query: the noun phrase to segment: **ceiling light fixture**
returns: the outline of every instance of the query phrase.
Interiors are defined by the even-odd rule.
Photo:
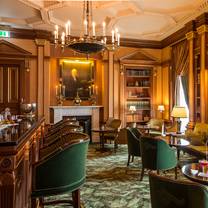
[[[100,52],[106,49],[110,50],[114,50],[118,48],[120,45],[120,35],[117,28],[113,29],[111,33],[111,41],[107,40],[106,31],[106,24],[104,21],[102,24],[102,35],[97,37],[96,33],[96,29],[95,31],[96,24],[93,20],[92,11],[92,1],[86,0],[84,0],[83,5],[83,27],[84,31],[82,33],[78,38],[71,36],[71,23],[69,20],[65,25],[65,32],[62,32],[61,36],[60,34],[59,36],[59,29],[58,25],[55,26],[54,37],[54,41],[56,48],[59,44],[62,48],[68,47],[75,51],[79,53],[83,53],[89,56],[89,54],[96,53]]]

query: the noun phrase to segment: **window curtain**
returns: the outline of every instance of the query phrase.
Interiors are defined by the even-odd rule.
[[[172,63],[173,79],[174,87],[173,85],[174,95],[174,104],[177,105],[178,103],[178,97],[179,95],[178,90],[180,89],[177,89],[179,85],[178,86],[178,81],[180,75],[181,77],[182,85],[184,92],[186,102],[187,106],[189,105],[188,100],[188,78],[189,60],[189,51],[188,44],[187,40],[185,40],[173,46],[172,47]]]

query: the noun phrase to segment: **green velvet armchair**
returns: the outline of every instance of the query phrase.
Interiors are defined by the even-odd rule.
[[[64,135],[61,139],[49,146],[45,148],[40,151],[40,161],[35,164],[33,170],[33,181],[32,202],[32,206],[36,208],[37,200],[39,198],[40,207],[44,207],[44,205],[50,205],[58,203],[68,203],[72,204],[74,208],[80,208],[80,187],[84,184],[86,175],[85,166],[87,151],[88,149],[89,139],[88,135],[81,133],[69,133],[68,135]],[[56,195],[64,193],[72,193],[72,200],[44,201],[44,197]]]
[[[51,134],[52,134],[57,131],[65,125],[79,125],[79,122],[76,120],[68,119],[64,119],[54,124],[50,125],[46,125],[45,132],[45,136],[47,136]]]
[[[151,201],[152,208],[207,208],[208,206],[208,190],[203,186],[199,184],[186,181],[180,181],[174,180],[156,175],[157,174],[150,173],[149,176],[150,189]]]
[[[167,170],[175,168],[175,178],[177,178],[177,161],[176,154],[175,150],[168,145],[164,140],[157,138],[145,136],[140,137],[140,146],[142,162],[142,170],[140,180],[144,179],[143,178],[145,168],[146,169],[153,170],[157,170],[158,173],[161,170]]]
[[[204,145],[206,141],[206,139],[205,139],[208,135],[208,124],[204,123],[196,123],[194,129],[192,130],[187,130],[185,133],[186,138],[190,140],[191,145],[200,146]]]
[[[46,146],[50,145],[51,144],[62,137],[62,136],[71,132],[81,132],[81,133],[83,132],[83,128],[82,127],[78,125],[65,123],[55,130],[49,134],[48,133],[45,137],[44,135],[43,142],[43,147]]]
[[[140,147],[140,138],[142,134],[140,132],[137,128],[128,128],[130,127],[126,128],[127,136],[128,152],[128,160],[127,165],[128,167],[131,159],[131,162],[133,162],[134,158],[134,156],[138,156],[139,158],[141,156]]]

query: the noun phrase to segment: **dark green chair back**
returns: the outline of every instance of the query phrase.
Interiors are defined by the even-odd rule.
[[[150,172],[149,177],[150,188],[151,202],[152,208],[208,208],[208,190],[200,184],[183,181],[180,181],[174,180],[156,175]]]
[[[64,193],[67,192],[71,192],[78,189],[85,181],[85,166],[86,158],[88,147],[89,140],[88,135],[81,133],[70,133],[70,134],[63,136],[59,142],[57,146],[57,142],[53,144],[54,148],[51,145],[42,151],[42,157],[41,161],[37,163],[34,167],[33,186],[33,190],[32,197],[41,197]],[[49,150],[51,152],[49,155]]]
[[[128,154],[131,155],[135,156],[139,156],[141,155],[140,150],[140,140],[141,134],[138,130],[137,128],[126,128],[127,134],[127,138],[128,150]]]
[[[143,168],[146,168],[152,170],[166,170],[171,169],[177,166],[177,159],[175,154],[175,150],[170,147],[164,140],[146,136],[142,136],[140,139],[140,147],[142,160],[142,164]]]

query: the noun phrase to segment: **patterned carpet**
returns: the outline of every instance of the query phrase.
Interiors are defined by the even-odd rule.
[[[148,177],[148,173],[146,171],[142,182],[139,181],[140,174],[141,168],[141,162],[140,158],[135,158],[134,163],[128,167],[126,166],[127,160],[127,145],[120,145],[116,153],[113,152],[113,147],[109,145],[109,151],[102,153],[96,150],[96,145],[90,145],[88,153],[87,166],[87,176],[85,185],[81,188],[81,199],[84,204],[84,208],[151,208],[150,202],[149,187]],[[166,176],[169,177],[174,178],[174,171],[167,171]],[[47,206],[47,208],[57,208],[70,207],[65,205],[58,206]],[[181,161],[185,160],[191,157],[190,156],[182,154]],[[57,198],[69,198],[71,194],[65,194]],[[179,178],[184,179],[179,170]]]

